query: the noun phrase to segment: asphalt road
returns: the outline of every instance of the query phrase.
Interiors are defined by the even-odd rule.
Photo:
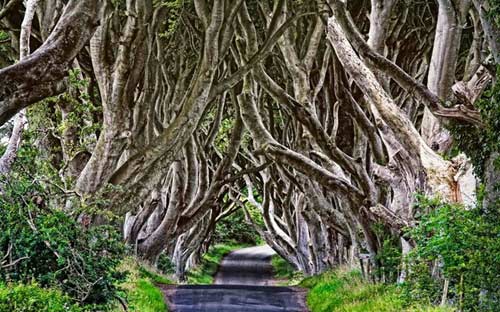
[[[224,258],[215,277],[214,284],[225,285],[254,285],[267,286],[272,285],[272,277],[273,279],[272,266],[269,261],[275,253],[268,245],[262,246],[246,248],[234,251]]]
[[[170,311],[175,312],[275,312],[279,311],[302,312],[307,311],[305,304],[305,291],[299,288],[270,286],[273,282],[272,277],[272,267],[270,263],[270,259],[274,252],[266,246],[241,249],[233,252],[224,258],[215,277],[215,285],[199,285],[167,286],[163,288]]]

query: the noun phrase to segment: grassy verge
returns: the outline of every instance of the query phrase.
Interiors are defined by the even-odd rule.
[[[284,286],[288,286],[297,285],[303,278],[303,274],[299,271],[296,270],[293,266],[277,254],[272,257],[271,262],[273,269],[274,277],[277,281],[277,285]]]
[[[123,290],[120,295],[127,301],[128,311],[146,312],[167,311],[167,307],[164,301],[163,293],[155,284],[171,284],[172,282],[165,277],[158,273],[156,273],[154,269],[138,263],[137,261],[131,258],[127,258],[122,264],[119,271],[128,272],[127,279],[124,283],[117,285]],[[114,310],[115,312],[124,311],[120,304],[117,304]]]
[[[232,244],[231,245],[225,244],[217,244],[210,248],[208,252],[203,256],[200,265],[195,268],[191,270],[187,273],[187,280],[188,284],[212,284],[215,273],[216,274],[218,267],[222,260],[224,256],[233,251],[237,249],[243,248],[248,246],[244,245]]]
[[[392,285],[378,284],[370,284],[363,280],[360,273],[356,271],[345,271],[337,270],[304,279],[299,285],[310,289],[307,298],[307,304],[312,312],[331,312],[335,311],[350,312],[367,312],[371,311],[384,312],[397,312],[401,311],[410,312],[449,312],[453,310],[446,308],[417,305],[406,302],[397,287]]]
[[[11,284],[6,284],[0,283],[0,311],[5,311],[40,312],[83,312],[84,310],[79,306],[74,304],[73,300],[65,295],[59,290],[43,288],[34,283],[28,284],[21,284],[17,283]]]

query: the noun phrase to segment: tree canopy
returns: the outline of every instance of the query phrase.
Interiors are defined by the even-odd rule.
[[[499,69],[500,55],[500,4],[496,0],[370,1],[262,0],[68,0],[0,0],[0,122],[5,144],[0,162],[2,207],[21,205],[61,211],[86,228],[110,225],[118,229],[138,257],[155,264],[162,254],[172,259],[177,278],[184,279],[186,270],[212,242],[222,220],[232,217],[248,225],[230,229],[230,223],[222,227],[228,231],[247,231],[250,227],[282,257],[309,276],[342,265],[360,265],[379,279],[405,280],[409,273],[402,261],[396,261],[397,270],[389,274],[388,246],[404,256],[415,250],[430,248],[420,225],[437,222],[432,211],[442,206],[473,210],[477,220],[490,220],[497,211],[500,143]],[[440,201],[421,210],[423,198],[433,198]],[[1,242],[2,253],[9,254],[13,242]],[[24,184],[32,182],[34,191]]]

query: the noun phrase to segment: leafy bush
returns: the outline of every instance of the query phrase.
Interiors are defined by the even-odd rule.
[[[29,284],[25,285],[21,284],[0,284],[0,311],[38,312],[79,312],[83,310],[73,303],[71,299],[60,292],[61,291],[41,288],[36,284]]]
[[[120,243],[120,236],[114,229],[107,226],[99,226],[88,229],[84,229],[71,218],[60,211],[38,210],[30,204],[26,207],[20,207],[16,205],[6,206],[1,204],[4,200],[0,199],[0,205],[3,207],[0,216],[0,257],[13,259],[14,264],[0,270],[0,278],[5,281],[18,281],[27,282],[34,279],[44,286],[57,286],[71,296],[82,302],[89,303],[106,303],[113,295],[114,290],[113,282],[119,277],[115,273],[115,268],[118,264],[125,247]]]
[[[165,253],[161,253],[159,257],[156,265],[158,269],[159,270],[164,274],[174,274],[175,272],[175,265],[172,261],[170,257]]]
[[[478,127],[456,122],[450,124],[450,131],[454,138],[455,152],[465,152],[473,164],[477,175],[485,184],[481,186],[478,192],[478,203],[484,198],[492,199],[488,207],[481,207],[468,211],[459,206],[448,205],[423,199],[421,206],[432,211],[430,215],[422,217],[420,225],[411,233],[418,245],[410,260],[414,269],[410,277],[413,289],[410,293],[413,297],[425,297],[439,302],[443,287],[443,278],[450,282],[449,298],[463,310],[470,311],[498,311],[498,302],[500,302],[500,243],[500,198],[490,198],[498,195],[497,191],[500,187],[494,177],[498,175],[500,168],[500,65],[497,64],[494,82],[474,105],[480,111],[484,127]],[[490,17],[499,25],[500,0],[490,1]],[[443,277],[436,280],[436,274],[429,276],[430,262],[441,265],[439,272]]]
[[[373,271],[371,277],[378,281],[385,282],[396,282],[400,271],[402,255],[399,237],[391,232],[387,227],[380,223],[375,223],[372,227],[380,241],[380,248],[377,254],[376,259],[378,266]]]
[[[87,304],[102,304],[108,302],[113,297],[116,290],[113,284],[122,277],[115,271],[126,248],[121,242],[121,235],[111,226],[97,226],[86,229],[71,216],[61,210],[53,208],[48,204],[50,199],[56,195],[36,178],[18,167],[8,178],[0,181],[3,193],[0,197],[0,268],[0,281],[30,283],[33,279],[43,287],[56,287],[79,302]],[[26,150],[19,154],[18,165],[26,164]]]
[[[271,263],[273,267],[273,272],[275,277],[278,278],[292,278],[296,270],[293,266],[293,265],[288,262],[284,259],[278,255],[276,253],[271,259]]]
[[[479,209],[466,210],[461,206],[442,203],[438,200],[427,199],[420,197],[418,208],[429,212],[421,216],[417,227],[411,230],[410,234],[417,246],[411,253],[409,258],[410,272],[407,286],[409,295],[419,300],[427,298],[432,302],[436,303],[440,301],[442,295],[444,279],[449,280],[449,288],[448,299],[464,311],[498,311],[498,303],[500,299],[500,228],[498,208],[490,209],[486,213]]]

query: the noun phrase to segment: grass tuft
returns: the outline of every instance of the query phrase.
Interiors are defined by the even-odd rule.
[[[128,273],[126,281],[118,286],[123,290],[121,294],[126,300],[128,308],[128,311],[147,312],[167,311],[167,308],[162,291],[155,284],[172,284],[172,282],[164,276],[157,272],[152,268],[144,264],[138,262],[132,258],[127,258],[122,263],[120,267],[120,271]],[[114,311],[123,311],[123,309],[118,303]]]

